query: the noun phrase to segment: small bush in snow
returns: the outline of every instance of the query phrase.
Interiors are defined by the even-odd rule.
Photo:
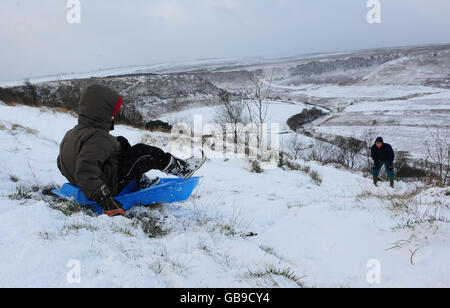
[[[16,191],[8,196],[10,200],[18,200],[31,199],[32,197],[32,191],[24,186],[20,185],[16,187]]]
[[[10,178],[11,181],[17,183],[20,179],[17,177],[13,175],[11,175]]]
[[[153,238],[159,238],[164,236],[168,234],[170,230],[167,230],[162,227],[158,218],[154,217],[144,217],[140,216],[142,217],[137,217],[133,219],[132,225],[135,227],[140,227],[142,230],[148,237]]]
[[[113,224],[112,227],[112,231],[116,233],[121,233],[129,237],[135,237],[136,235],[128,228],[124,226],[121,226],[117,224]]]
[[[292,161],[284,155],[280,155],[280,158],[278,166],[283,169],[285,170],[289,170],[300,171],[306,174],[308,174],[316,185],[320,186],[322,182],[322,179],[320,175],[317,171],[311,170],[311,167],[307,165],[303,165]]]
[[[252,160],[251,167],[250,171],[254,173],[263,173],[264,171],[261,166],[259,162],[256,160],[254,160],[253,162]]]
[[[322,181],[322,179],[320,175],[317,171],[312,171],[308,174],[312,177],[311,178],[314,182],[316,184],[319,186],[321,185]]]
[[[408,219],[406,223],[401,224],[397,224],[395,227],[391,228],[392,231],[396,231],[406,229],[414,229],[418,226],[424,224],[433,224],[437,222],[449,223],[450,222],[447,218],[443,217],[426,217],[428,218],[413,219],[415,220],[409,219]]]
[[[39,232],[39,236],[42,240],[49,241],[54,239],[54,236],[51,235],[47,232]]]
[[[66,216],[71,216],[78,213],[83,213],[89,216],[93,217],[95,215],[94,214],[88,207],[84,207],[80,205],[76,202],[71,202],[66,200],[62,200],[60,201],[49,201],[48,203],[50,208],[54,210],[59,211],[65,215]]]
[[[300,280],[304,277],[299,277],[295,275],[295,274],[289,267],[283,268],[278,268],[273,265],[268,265],[265,269],[257,271],[253,271],[249,270],[244,276],[248,278],[263,278],[261,279],[272,278],[273,281],[272,275],[273,276],[278,276],[283,277],[294,282],[298,286],[302,288],[304,287],[304,283]]]

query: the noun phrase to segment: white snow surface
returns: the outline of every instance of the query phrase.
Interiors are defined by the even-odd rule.
[[[288,269],[305,287],[450,287],[450,238],[448,189],[425,189],[414,197],[420,201],[413,212],[392,211],[390,197],[411,194],[420,184],[399,182],[393,190],[384,182],[376,189],[370,179],[356,173],[310,162],[298,162],[308,165],[322,176],[322,185],[315,184],[309,175],[299,171],[288,171],[278,168],[259,174],[249,172],[249,162],[244,159],[210,159],[198,173],[203,179],[191,198],[187,201],[155,208],[135,208],[136,213],[157,218],[168,233],[158,238],[149,238],[138,225],[124,218],[92,217],[83,213],[68,216],[49,207],[49,201],[34,193],[32,199],[16,200],[10,198],[17,186],[30,187],[34,185],[60,185],[66,182],[56,166],[59,144],[66,132],[76,124],[76,118],[69,114],[53,112],[51,109],[0,105],[0,258],[0,287],[299,287],[297,282],[278,275],[252,275],[271,267],[281,270]],[[155,134],[124,126],[118,126],[114,134],[125,136],[133,143],[152,139],[156,145],[168,149],[167,138],[164,134]],[[380,261],[380,284],[369,284],[367,262],[373,259]],[[81,283],[70,284],[67,279],[70,269],[67,265],[70,260],[80,260]],[[402,226],[409,221],[426,220],[432,214],[439,220],[419,223],[410,228]],[[247,237],[252,232],[258,235]]]

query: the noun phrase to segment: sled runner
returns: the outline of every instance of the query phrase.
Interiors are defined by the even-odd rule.
[[[188,179],[176,178],[162,178],[158,185],[139,191],[136,183],[133,180],[115,199],[123,205],[123,210],[127,210],[135,206],[142,206],[154,204],[162,204],[185,201],[190,197],[193,191],[198,185],[201,177],[192,177]],[[82,206],[90,206],[95,213],[102,214],[102,208],[94,202],[87,199],[81,190],[77,187],[68,183],[63,185],[61,189],[56,189],[51,191],[57,196],[79,204]]]

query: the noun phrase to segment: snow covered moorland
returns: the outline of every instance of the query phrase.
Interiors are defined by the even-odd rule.
[[[449,188],[430,188],[415,182],[398,182],[393,190],[383,181],[377,189],[363,174],[327,165],[298,160],[280,168],[265,170],[261,173],[253,172],[248,159],[210,159],[199,172],[203,179],[191,198],[182,203],[133,209],[130,213],[132,219],[99,217],[74,205],[54,199],[46,195],[49,188],[67,182],[56,167],[59,144],[67,130],[73,127],[77,121],[74,115],[50,109],[0,104],[0,258],[0,287],[279,287],[450,287],[450,263]],[[162,133],[155,133],[118,125],[113,134],[126,136],[132,143],[145,142],[169,149],[172,136]],[[80,281],[69,280],[74,261],[79,263]],[[367,107],[354,105],[353,112]]]

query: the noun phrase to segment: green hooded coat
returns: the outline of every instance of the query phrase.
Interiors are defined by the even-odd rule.
[[[116,92],[106,87],[99,85],[93,85],[85,89],[81,95],[79,106],[79,114],[78,125],[67,132],[60,146],[60,153],[57,160],[58,167],[62,174],[67,178],[70,183],[79,187],[88,199],[93,200],[96,193],[104,183],[106,186],[106,193],[110,193],[115,197],[118,193],[118,179],[117,175],[118,165],[118,154],[121,148],[119,143],[115,137],[109,134],[109,131],[113,129],[112,115],[114,110],[116,110],[120,97]]]

